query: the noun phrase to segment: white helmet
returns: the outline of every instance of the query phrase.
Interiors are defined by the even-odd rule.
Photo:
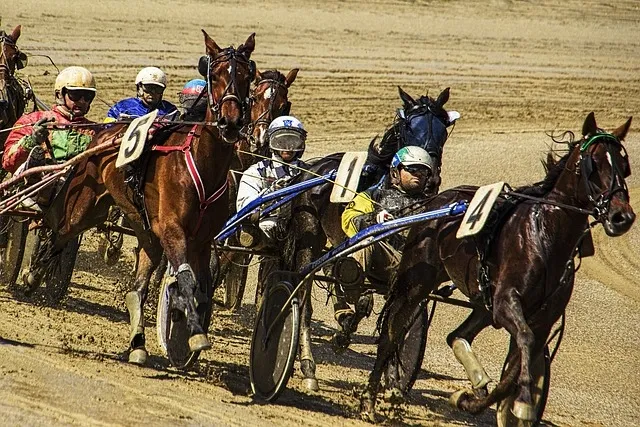
[[[85,68],[77,66],[73,66],[63,69],[56,78],[54,87],[55,93],[61,93],[63,88],[70,90],[88,90],[96,92],[95,80],[92,74]]]
[[[136,87],[140,84],[152,84],[160,86],[163,88],[166,88],[167,80],[165,73],[160,69],[156,67],[146,67],[141,70],[137,75],[135,81]]]
[[[296,118],[292,116],[280,116],[273,120],[269,126],[267,133],[269,138],[269,145],[272,150],[279,151],[293,151],[301,153],[305,151],[305,142],[307,134],[302,123]]]
[[[437,167],[435,158],[429,155],[429,153],[423,148],[416,146],[407,146],[400,149],[393,157],[391,163],[391,169],[398,169],[399,166],[420,165],[426,167],[432,171]]]

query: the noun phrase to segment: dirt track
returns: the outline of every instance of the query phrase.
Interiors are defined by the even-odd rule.
[[[435,95],[446,87],[452,87],[448,107],[463,114],[445,148],[443,188],[465,183],[482,184],[504,179],[513,185],[536,181],[543,174],[540,162],[549,142],[546,131],[580,130],[587,112],[595,111],[599,125],[610,130],[640,110],[640,4],[631,0],[623,0],[584,7],[582,1],[405,1],[395,0],[327,1],[315,7],[298,0],[287,2],[216,2],[152,0],[144,7],[118,0],[82,5],[64,1],[7,1],[0,5],[3,29],[24,25],[19,46],[30,53],[50,55],[59,67],[82,64],[95,73],[103,104],[96,100],[90,116],[100,121],[111,102],[134,93],[133,80],[140,66],[159,65],[169,73],[170,83],[166,95],[173,102],[182,83],[198,75],[195,66],[203,49],[201,27],[222,46],[242,43],[251,32],[257,32],[254,58],[260,69],[302,69],[290,92],[294,110],[309,128],[308,157],[337,151],[364,149],[369,140],[391,123],[398,101],[397,84],[410,93]],[[127,317],[122,294],[130,279],[131,253],[116,267],[105,267],[95,253],[96,237],[90,232],[84,241],[69,297],[60,308],[44,308],[17,301],[4,291],[0,292],[0,409],[4,423],[28,425],[128,425],[140,422],[167,425],[293,425],[360,424],[352,389],[364,382],[375,356],[372,320],[362,327],[352,349],[338,358],[327,344],[333,327],[323,292],[317,290],[314,330],[321,393],[305,392],[297,372],[277,404],[261,405],[251,402],[247,363],[254,306],[247,304],[237,316],[219,310],[210,331],[215,348],[203,356],[195,370],[185,373],[170,368],[155,342],[155,325],[150,322],[147,334],[153,356],[149,368],[136,368],[126,363]],[[585,261],[569,308],[566,338],[554,364],[550,398],[544,418],[551,425],[590,426],[627,426],[640,424],[640,376],[638,368],[640,334],[639,233],[637,226],[627,235],[612,241],[601,233],[596,236],[596,257]],[[449,393],[467,384],[443,337],[464,317],[464,310],[439,306],[430,335],[424,369],[412,393],[405,422],[422,425],[492,425],[493,409],[474,419],[447,407]],[[473,346],[496,378],[507,343],[503,331],[486,331]],[[51,103],[55,70],[43,57],[32,57],[27,72],[41,98]],[[626,144],[632,160],[640,158],[638,123],[634,123]],[[629,179],[636,211],[640,211],[638,174]]]

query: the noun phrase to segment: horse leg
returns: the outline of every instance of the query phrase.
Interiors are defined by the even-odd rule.
[[[314,391],[318,391],[319,387],[316,375],[316,364],[312,353],[310,328],[313,309],[311,305],[311,298],[312,282],[308,281],[303,287],[304,291],[301,319],[300,332],[300,368],[304,378],[303,383],[308,390]]]
[[[515,341],[517,349],[510,354],[509,368],[498,385],[486,398],[476,399],[464,395],[464,391],[457,392],[451,399],[457,401],[457,407],[474,414],[482,411],[494,403],[510,394],[514,382],[517,377],[518,395],[514,403],[512,411],[516,417],[525,421],[531,421],[535,420],[536,415],[532,400],[531,386],[532,382],[532,377],[530,369],[530,363],[536,346],[535,335],[528,325],[524,316],[521,303],[515,289],[512,288],[503,293],[495,293],[494,298],[494,319],[508,331]]]
[[[457,360],[462,364],[471,383],[474,393],[478,397],[485,397],[488,393],[487,386],[491,379],[474,353],[471,348],[471,344],[477,335],[484,329],[491,324],[492,320],[491,313],[483,308],[474,308],[471,313],[460,326],[447,336],[447,343],[452,349]]]
[[[139,264],[132,290],[127,293],[125,297],[125,301],[130,317],[129,362],[143,366],[146,362],[148,354],[145,345],[144,320],[144,306],[148,293],[148,286],[152,273],[156,269],[159,262],[159,256],[151,257],[146,250],[141,250],[139,256]]]
[[[164,225],[161,235],[161,241],[168,259],[175,271],[177,272],[176,277],[179,292],[178,303],[180,309],[185,309],[187,324],[190,332],[189,345],[191,352],[206,350],[210,349],[211,345],[200,323],[195,300],[197,284],[197,279],[192,266],[188,263],[187,254],[187,240],[184,231],[179,225],[173,224],[167,221]]]

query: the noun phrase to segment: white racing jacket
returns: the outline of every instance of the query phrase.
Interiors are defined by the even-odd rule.
[[[236,207],[238,211],[260,195],[272,191],[273,184],[277,181],[278,187],[282,187],[289,180],[301,172],[297,167],[303,167],[304,163],[299,160],[295,160],[289,163],[281,163],[282,159],[276,154],[272,154],[272,159],[265,159],[251,166],[244,172],[239,184],[238,189],[236,203]]]

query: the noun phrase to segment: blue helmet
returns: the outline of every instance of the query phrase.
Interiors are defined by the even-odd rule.
[[[203,91],[206,86],[206,82],[202,79],[193,79],[185,84],[180,94],[184,96],[193,96],[193,95],[197,96]]]

